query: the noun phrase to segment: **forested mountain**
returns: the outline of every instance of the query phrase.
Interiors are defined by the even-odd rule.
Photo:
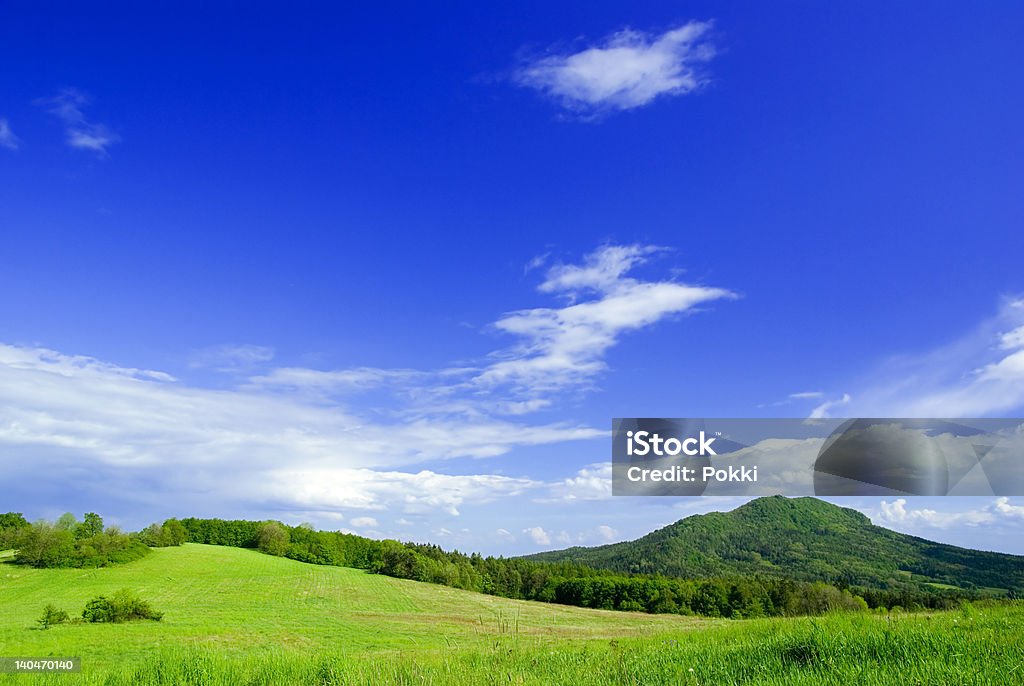
[[[861,513],[813,498],[787,498],[775,496],[754,500],[730,512],[691,516],[633,541],[589,548],[578,547],[526,556],[535,561],[569,561],[592,567],[626,572],[686,577],[773,575],[807,581],[823,581],[837,585],[891,589],[938,584],[967,588],[1005,589],[1019,596],[1024,590],[1024,557],[972,550],[936,543],[876,526]]]

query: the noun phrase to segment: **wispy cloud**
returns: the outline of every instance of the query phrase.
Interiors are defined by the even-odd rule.
[[[0,118],[0,146],[12,150],[17,150],[20,146],[20,140],[13,132],[9,124],[8,120],[4,118]]]
[[[298,367],[275,368],[266,374],[250,378],[251,386],[280,389],[297,389],[329,393],[341,393],[368,389],[388,384],[397,385],[430,376],[424,372],[408,369],[388,369],[364,367],[327,371]]]
[[[81,109],[90,102],[89,96],[73,88],[62,89],[56,96],[36,100],[37,104],[43,106],[64,124],[67,145],[73,148],[91,151],[105,157],[108,147],[120,141],[120,137],[103,124],[88,121]]]
[[[810,419],[821,419],[831,416],[831,412],[835,408],[849,405],[852,399],[849,394],[844,393],[841,397],[833,400],[826,400],[815,407],[811,412],[809,416]]]
[[[703,67],[716,53],[709,39],[712,22],[692,21],[657,35],[625,28],[599,43],[573,52],[562,52],[534,59],[516,71],[515,78],[519,84],[536,89],[555,99],[567,109],[587,115],[610,110],[627,110],[647,105],[660,96],[682,95],[693,92],[706,83]]]
[[[249,380],[254,387],[287,391],[303,390],[323,394],[344,394],[381,387],[402,394],[411,415],[474,414],[522,415],[549,408],[562,391],[587,389],[606,368],[605,355],[623,336],[714,301],[737,297],[727,289],[668,280],[643,280],[630,276],[630,272],[664,249],[642,245],[605,245],[585,256],[580,263],[557,263],[548,267],[537,290],[567,303],[560,307],[542,307],[513,311],[500,316],[489,329],[519,339],[509,346],[495,350],[484,360],[439,370],[387,369],[362,367],[334,370],[317,370],[293,367],[275,369]]]
[[[780,407],[790,405],[796,402],[818,400],[824,397],[824,393],[820,391],[805,391],[801,392],[790,393],[785,399],[769,403],[762,403],[757,407]]]
[[[342,406],[253,390],[213,390],[186,385],[161,372],[120,367],[89,358],[64,355],[50,350],[0,345],[0,444],[22,459],[0,461],[0,480],[10,483],[39,468],[74,480],[75,492],[115,489],[122,496],[149,500],[172,496],[175,502],[210,502],[260,505],[292,510],[323,511],[347,508],[417,510],[436,508],[454,514],[462,502],[480,502],[502,493],[516,493],[533,486],[531,480],[489,475],[449,476],[426,471],[402,472],[396,467],[456,457],[495,457],[517,447],[599,438],[605,431],[567,424],[525,424],[480,417],[473,420],[442,418],[388,424],[356,416]]]
[[[547,261],[550,257],[550,253],[542,253],[531,258],[524,266],[523,271],[524,275],[534,270],[541,268]]]
[[[811,418],[826,416],[838,405],[845,405],[844,412],[851,416],[926,417],[985,417],[1024,410],[1024,298],[1013,297],[1005,299],[998,313],[952,343],[919,354],[894,357],[867,378],[861,387],[853,389],[838,401],[828,401],[815,408]]]
[[[214,390],[181,384],[162,372],[124,368],[83,357],[64,355],[50,350],[0,345],[0,441],[24,444],[55,445],[88,452],[93,460],[110,465],[227,462],[240,461],[254,467],[276,465],[283,452],[300,464],[328,463],[335,467],[384,467],[458,457],[493,457],[520,445],[536,445],[604,436],[605,432],[584,427],[558,424],[529,425],[481,417],[473,422],[455,420],[409,421],[394,425],[367,422],[338,405],[308,402],[301,397],[246,390]]]
[[[541,486],[540,481],[489,474],[449,475],[426,470],[411,472],[392,470],[321,467],[300,468],[272,469],[245,483],[244,497],[283,503],[288,507],[317,511],[335,511],[339,509],[398,511],[408,514],[425,514],[440,513],[458,517],[462,505],[490,502],[498,497],[513,496]]]
[[[249,344],[223,344],[197,350],[192,354],[189,365],[195,368],[211,368],[218,371],[227,372],[236,372],[250,370],[255,366],[270,362],[275,357],[275,352],[272,347]]]
[[[1013,350],[1024,349],[1024,324],[1011,331],[1004,333],[1000,336],[1000,348],[1004,350]],[[1021,306],[1019,303],[1014,306]]]
[[[507,387],[518,395],[530,397],[588,383],[596,375],[605,370],[604,356],[623,334],[652,325],[669,316],[684,313],[708,302],[737,297],[731,291],[721,288],[667,281],[642,281],[626,275],[659,249],[655,247],[638,245],[616,246],[608,245],[588,255],[582,264],[561,264],[550,267],[539,291],[565,297],[571,304],[560,308],[535,308],[508,313],[493,324],[499,331],[521,337],[523,343],[494,354],[499,359],[473,378],[471,383],[478,388]]]

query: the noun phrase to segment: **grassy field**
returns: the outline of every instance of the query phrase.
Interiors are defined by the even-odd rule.
[[[82,656],[83,675],[7,676],[10,683],[207,684],[378,684],[553,684],[1024,684],[1024,608],[1020,604],[924,615],[841,615],[819,618],[731,621],[599,611],[503,599],[340,568],[307,565],[236,548],[187,545],[182,548],[158,549],[145,559],[121,567],[93,570],[38,570],[0,563],[0,656]],[[43,631],[34,624],[44,605],[51,602],[76,616],[89,598],[128,587],[166,613],[163,621],[110,625],[62,625]]]

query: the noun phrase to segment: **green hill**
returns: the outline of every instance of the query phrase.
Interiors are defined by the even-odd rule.
[[[0,562],[0,644],[3,656],[81,655],[94,665],[106,666],[150,654],[155,645],[170,647],[214,647],[222,654],[314,649],[326,647],[355,654],[413,648],[433,652],[455,644],[477,644],[513,630],[525,637],[598,639],[684,629],[699,622],[692,618],[593,610],[501,598],[435,585],[387,577],[349,568],[312,565],[239,548],[188,544],[181,547],[159,548],[144,558],[124,565],[92,569],[40,569]],[[122,588],[130,588],[164,614],[163,621],[108,625],[61,625],[46,631],[36,630],[36,621],[47,602],[78,616],[87,601],[98,595],[110,595]]]
[[[234,547],[188,544],[154,550],[145,558],[122,565],[95,569],[37,569],[0,560],[0,645],[4,656],[82,657],[82,675],[32,676],[0,674],[0,684],[74,684],[114,686],[182,686],[396,684],[497,684],[605,686],[616,684],[712,684],[745,683],[784,686],[861,683],[867,686],[895,686],[906,683],[1019,684],[1016,668],[1024,658],[1021,603],[967,607],[953,613],[907,614],[852,613],[813,618],[779,618],[736,621],[584,609],[508,599],[338,567],[303,563]],[[88,599],[128,587],[165,614],[162,620],[114,624],[73,623],[40,630],[34,622],[47,602],[77,614]]]
[[[972,550],[936,543],[875,526],[861,513],[813,498],[787,498],[775,496],[754,500],[730,512],[690,516],[636,540],[591,548],[578,547],[532,555],[529,559],[547,561],[572,561],[598,568],[641,573],[691,577],[767,574],[807,581],[823,581],[844,585],[888,589],[949,586],[1024,592],[1024,557]]]

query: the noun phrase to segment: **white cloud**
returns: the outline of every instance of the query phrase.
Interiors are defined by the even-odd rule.
[[[362,529],[369,528],[374,528],[378,527],[378,522],[376,518],[363,516],[364,517],[356,517],[351,519],[350,522],[351,526]]]
[[[549,489],[551,496],[537,500],[542,502],[565,501],[581,501],[598,500],[612,497],[612,462],[605,462],[588,465],[578,470],[575,475],[553,485]]]
[[[1024,520],[1024,506],[1016,506],[1009,503],[1009,498],[1005,497],[1001,497],[996,500],[993,506],[996,512],[1005,517],[1010,518],[1020,519]]]
[[[250,379],[251,388],[283,392],[301,391],[322,396],[341,395],[379,388],[400,395],[407,416],[470,415],[522,415],[551,408],[558,392],[587,388],[606,367],[603,357],[626,333],[643,329],[675,315],[691,312],[707,302],[737,297],[726,289],[665,280],[645,281],[629,276],[629,272],[663,248],[639,245],[606,245],[585,256],[581,264],[555,264],[548,268],[537,290],[569,301],[564,307],[542,307],[508,312],[492,324],[496,331],[517,337],[518,343],[495,351],[479,363],[433,371],[361,367],[333,370],[320,370],[292,367],[278,368]]]
[[[560,424],[530,425],[483,417],[470,421],[453,418],[420,419],[391,425],[364,421],[337,405],[307,402],[294,395],[264,393],[252,389],[213,390],[177,384],[170,375],[160,372],[119,367],[87,357],[64,355],[47,349],[0,346],[0,439],[43,444],[50,442],[89,450],[98,460],[111,462],[129,454],[132,461],[196,460],[199,453],[214,458],[270,459],[285,450],[295,459],[328,460],[340,466],[389,466],[456,457],[493,457],[520,445],[536,445],[601,437],[606,431]]]
[[[535,487],[531,480],[489,475],[448,476],[426,471],[411,473],[395,470],[399,466],[455,457],[488,457],[501,455],[518,446],[546,444],[603,437],[606,432],[581,426],[513,423],[485,417],[404,421],[394,424],[368,421],[333,403],[308,402],[299,397],[248,390],[212,390],[185,385],[160,372],[120,367],[86,357],[62,355],[51,350],[0,345],[0,444],[22,459],[0,461],[0,479],[8,483],[34,469],[89,477],[76,482],[75,489],[118,487],[127,496],[153,500],[169,493],[192,502],[202,500],[306,511],[327,511],[340,508],[380,509],[390,506],[406,511],[442,511],[457,515],[459,506]]]
[[[555,265],[549,269],[539,290],[567,297],[572,303],[562,308],[535,308],[508,313],[494,324],[498,330],[521,337],[523,344],[495,354],[501,359],[486,368],[471,381],[474,386],[487,389],[496,386],[510,387],[513,392],[529,396],[553,392],[565,387],[585,384],[605,368],[603,357],[624,333],[649,326],[669,316],[684,313],[710,301],[737,297],[734,293],[722,288],[684,284],[671,281],[641,281],[626,274],[658,249],[650,246],[609,246],[601,248],[587,256],[582,265]]]
[[[331,393],[366,389],[386,384],[392,384],[425,378],[427,374],[413,370],[401,369],[387,369],[364,367],[330,371],[323,371],[305,368],[289,367],[275,369],[265,375],[253,377],[250,382],[257,387],[313,390]]]
[[[824,397],[824,393],[820,391],[806,391],[802,392],[791,393],[781,400],[769,403],[762,403],[757,406],[761,408],[770,407],[781,407],[790,405],[795,402],[815,400],[819,400]]]
[[[12,370],[19,370],[25,372],[43,370],[67,378],[78,376],[108,376],[116,380],[131,379],[171,382],[176,381],[173,376],[164,372],[125,367],[103,362],[95,358],[81,355],[67,355],[49,349],[34,347],[22,347],[0,344],[0,368],[5,366]]]
[[[1020,326],[1013,330],[1003,334],[1000,337],[1000,348],[1010,350],[1015,350],[1024,348],[1024,326]]]
[[[523,530],[533,541],[536,545],[550,545],[551,541],[551,536],[545,529],[539,526],[532,527],[529,527]]]
[[[1024,326],[1001,336],[1000,349],[1011,350],[1010,354],[995,359],[967,374],[962,382],[948,386],[935,388],[910,402],[908,412],[915,416],[977,416],[1011,411],[1024,406],[1024,332]]]
[[[855,400],[848,407],[850,416],[931,417],[963,417],[1010,416],[1024,408],[1024,310],[1019,299],[1007,299],[996,316],[982,323],[973,331],[947,345],[919,354],[892,359],[854,394]]]
[[[317,469],[270,469],[252,482],[244,484],[244,493],[272,501],[286,501],[297,506],[321,510],[342,509],[380,510],[395,509],[414,514],[441,512],[458,517],[460,505],[486,503],[498,497],[513,496],[540,486],[540,482],[497,475],[445,475],[425,470],[415,473],[366,469],[346,469],[325,467]],[[358,526],[354,518],[351,525]]]
[[[580,112],[595,113],[607,110],[626,110],[646,105],[658,97],[691,93],[706,83],[702,68],[716,53],[708,37],[712,23],[692,21],[657,36],[629,29],[619,31],[600,43],[572,53],[554,54],[531,61],[516,72],[515,77],[518,84],[536,89],[555,99],[568,109]]]
[[[306,511],[290,509],[282,513],[286,514],[289,522],[296,522],[309,526],[313,526],[308,520],[312,519],[325,520],[331,522],[333,527],[338,522],[342,522],[347,519],[342,513],[335,511]]]
[[[977,509],[955,512],[944,512],[927,508],[907,509],[908,500],[904,498],[899,498],[891,503],[883,500],[880,504],[880,513],[872,518],[884,525],[897,525],[913,528],[918,527],[946,529],[957,526],[975,527],[980,525],[993,523],[1002,512],[999,510],[1000,504],[1009,510],[1022,509],[1008,505],[1006,498],[1000,498],[992,505]]]
[[[70,147],[94,151],[100,154],[105,154],[109,146],[120,141],[120,137],[101,124],[93,124],[86,127],[68,129],[67,134],[67,142]]]
[[[73,88],[64,89],[54,97],[41,99],[36,103],[46,107],[49,112],[64,123],[67,143],[70,147],[92,151],[102,156],[106,154],[108,147],[120,141],[120,137],[103,124],[90,122],[86,119],[82,109],[91,100],[88,96]]]
[[[586,532],[577,532],[575,536],[565,529],[560,530],[556,533],[539,526],[529,527],[522,530],[536,545],[548,546],[554,543],[564,546],[584,544],[589,541],[600,543],[609,543],[619,538],[619,531],[607,525],[598,525],[597,527]]]
[[[524,267],[523,271],[524,275],[532,271],[541,267],[546,263],[550,256],[550,253],[544,253],[535,256],[528,261]]]
[[[4,118],[0,118],[0,146],[12,150],[17,150],[21,142],[11,129],[8,120]]]
[[[829,413],[833,408],[848,405],[851,401],[851,396],[848,394],[844,394],[840,399],[827,401],[820,404],[813,409],[809,416],[810,419],[820,419],[830,417]]]
[[[269,362],[274,358],[275,352],[272,347],[249,344],[223,344],[202,349],[195,352],[190,361],[190,366],[200,368],[210,368],[225,372],[236,372],[246,370],[256,365]]]
[[[635,245],[607,245],[586,256],[582,265],[566,264],[555,265],[548,270],[545,281],[538,288],[542,292],[567,294],[573,301],[578,293],[586,291],[605,293],[616,290],[622,278],[635,266],[642,263],[647,256],[664,250],[656,246]]]
[[[1018,521],[1024,520],[1024,506],[1011,504],[1009,497],[1000,497],[984,505],[965,510],[943,511],[923,507],[919,508],[909,507],[907,498],[899,498],[891,502],[883,500],[876,511],[866,512],[877,524],[910,530],[934,529],[947,530],[962,527],[974,528],[981,526],[991,527],[1001,524],[1011,525]]]

